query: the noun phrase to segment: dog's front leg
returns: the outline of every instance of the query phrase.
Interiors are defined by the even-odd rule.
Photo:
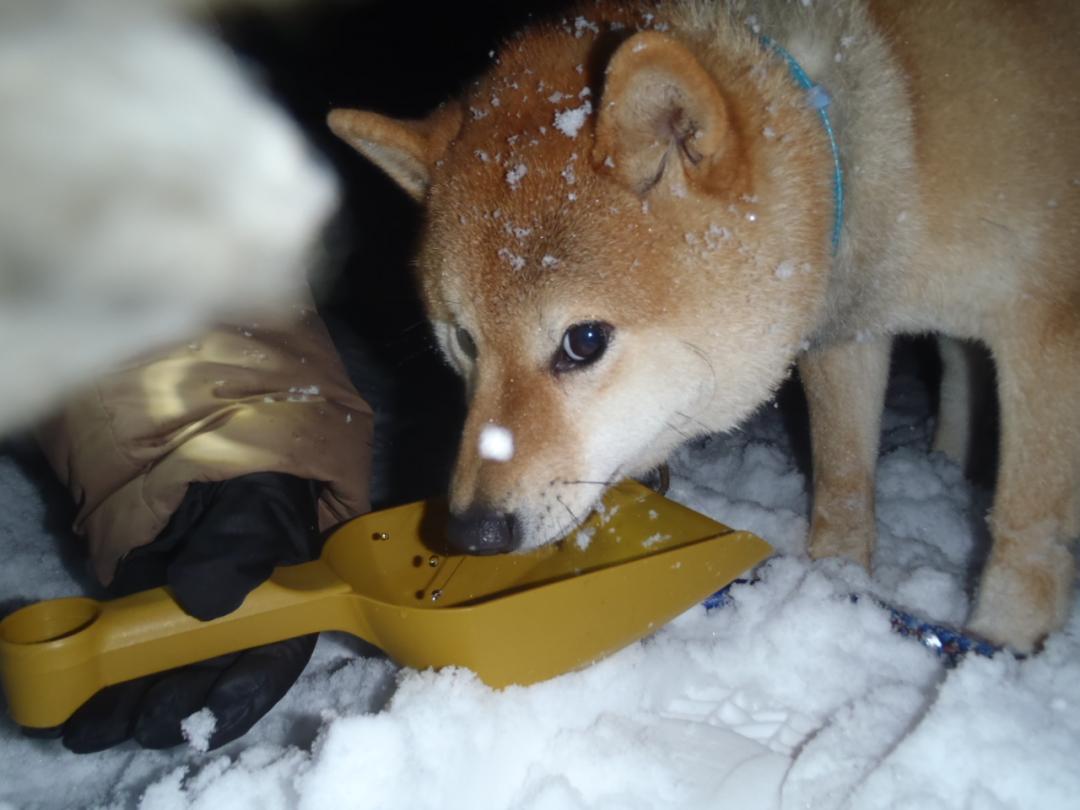
[[[1080,531],[1080,420],[1076,414],[1080,395],[1080,327],[1073,312],[1057,318],[1029,319],[1042,325],[1026,334],[1012,334],[994,342],[993,349],[997,363],[1001,414],[1000,465],[990,526],[994,543],[983,574],[970,626],[976,633],[1025,653],[1034,649],[1044,636],[1062,625],[1068,613],[1076,567],[1068,544]]]
[[[813,465],[813,509],[808,549],[811,557],[845,556],[869,568],[876,531],[874,512],[874,490],[881,417],[889,367],[891,338],[878,337],[868,340],[835,344],[809,352],[800,359],[799,369],[809,406]]]

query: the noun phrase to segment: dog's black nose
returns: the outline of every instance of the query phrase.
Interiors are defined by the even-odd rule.
[[[447,528],[447,535],[449,551],[456,554],[485,555],[508,552],[514,550],[521,542],[515,519],[512,513],[503,513],[484,507],[474,506],[460,514],[451,514]]]

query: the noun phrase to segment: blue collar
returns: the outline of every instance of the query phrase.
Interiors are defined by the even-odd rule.
[[[832,236],[832,249],[834,256],[838,249],[844,217],[844,193],[843,174],[838,147],[827,109],[831,102],[831,97],[826,89],[814,83],[793,56],[787,50],[767,36],[758,35],[762,44],[776,53],[786,61],[792,76],[798,85],[807,92],[810,105],[817,110],[828,138],[834,163],[834,220]]]

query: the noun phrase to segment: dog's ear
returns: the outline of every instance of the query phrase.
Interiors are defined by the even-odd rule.
[[[395,181],[415,200],[422,202],[426,196],[430,183],[431,167],[442,157],[450,143],[459,132],[462,121],[462,112],[460,104],[453,102],[443,105],[423,120],[399,120],[371,112],[347,109],[335,109],[329,115],[327,121],[329,128],[339,137],[373,162]]]
[[[641,196],[666,181],[678,189],[681,182],[697,185],[704,190],[721,188],[730,182],[736,156],[737,139],[729,118],[727,101],[715,80],[688,49],[673,38],[654,32],[641,32],[627,39],[613,54],[607,69],[597,122],[593,161],[599,171],[610,173]]]

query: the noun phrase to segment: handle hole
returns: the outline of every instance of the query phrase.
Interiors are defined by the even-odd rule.
[[[27,645],[47,643],[69,637],[85,629],[96,620],[100,612],[98,603],[92,599],[81,597],[72,597],[41,602],[27,606],[11,614],[0,621],[0,639],[12,644]]]

